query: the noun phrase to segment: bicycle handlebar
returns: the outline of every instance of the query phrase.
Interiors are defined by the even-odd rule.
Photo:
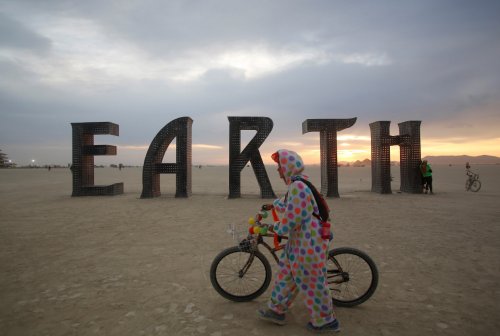
[[[263,204],[261,208],[262,211],[268,211],[274,209],[274,205],[272,204]]]
[[[272,215],[275,223],[280,221],[275,209],[272,204],[265,204],[261,206],[261,211],[256,214],[255,217],[251,217],[248,222],[252,226],[248,229],[250,234],[256,234],[260,236],[273,237],[274,245],[275,249],[279,249],[282,248],[281,243],[281,239],[288,239],[288,236],[281,236],[274,232],[274,225],[261,222],[263,219],[268,217],[267,211],[271,210]]]

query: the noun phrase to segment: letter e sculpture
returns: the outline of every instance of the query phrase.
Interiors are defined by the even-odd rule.
[[[72,157],[73,189],[72,196],[89,196],[112,195],[123,194],[123,183],[117,183],[109,185],[104,185],[94,186],[94,155],[116,155],[117,151],[116,146],[106,145],[94,145],[94,135],[100,135],[107,134],[119,136],[119,125],[109,122],[86,122],[84,123],[71,123],[73,132],[72,139]]]

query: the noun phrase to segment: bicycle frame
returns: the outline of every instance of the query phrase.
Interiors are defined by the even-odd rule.
[[[279,259],[276,252],[284,249],[286,244],[281,243],[281,239],[288,239],[288,236],[280,236],[275,233],[271,234],[268,233],[264,234],[259,234],[255,237],[251,235],[251,234],[241,241],[239,245],[242,250],[250,250],[250,256],[244,266],[239,272],[239,276],[243,277],[253,262],[254,256],[253,249],[258,250],[258,245],[263,245],[271,254],[276,262],[279,263]],[[341,266],[335,259],[334,262],[338,268],[335,270],[327,270],[327,276],[329,280],[333,277],[341,275],[341,280],[339,281],[332,280],[329,284],[336,283],[338,284],[349,280],[349,275],[343,271]],[[273,237],[274,248],[264,241],[263,237]],[[263,217],[256,217],[256,223],[264,226],[271,227],[271,225],[259,222]],[[273,207],[272,212],[274,220],[279,220]]]
[[[471,172],[473,171],[467,170],[466,174],[469,178],[469,179],[471,182],[475,180],[478,180],[479,178],[479,174],[478,174]]]
[[[249,236],[242,241],[239,245],[244,249],[249,249],[248,244],[252,245],[252,242],[249,240],[255,240],[255,249],[257,249],[259,245],[263,245],[270,253],[273,257],[277,264],[280,261],[276,253],[281,250],[285,248],[285,244],[280,244],[279,239],[288,239],[288,236],[278,236],[274,234],[267,234],[263,235],[259,234],[257,237]],[[264,241],[263,237],[274,237],[274,247],[271,247],[268,243]],[[253,254],[252,256],[246,264],[250,264],[253,260]],[[244,269],[247,266],[245,265]]]
[[[286,244],[282,244],[279,242],[279,238],[284,239],[288,239],[288,236],[279,236],[275,234],[264,234],[266,235],[259,234],[257,237],[249,236],[246,238],[239,244],[242,249],[250,250],[250,256],[245,264],[239,272],[239,278],[243,277],[252,264],[255,255],[251,253],[253,244],[250,240],[255,240],[255,250],[257,250],[259,245],[263,245],[270,253],[273,257],[277,264],[279,263],[279,259],[276,252],[284,249]],[[335,259],[333,261],[338,269],[332,270],[328,270],[327,272],[328,284],[334,284],[332,283],[338,284],[349,281],[349,274],[343,271],[341,266]],[[268,243],[264,241],[263,237],[274,237],[274,247],[271,247]]]

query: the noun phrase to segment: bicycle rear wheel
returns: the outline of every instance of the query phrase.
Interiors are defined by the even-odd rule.
[[[465,190],[468,191],[470,190],[471,186],[471,180],[469,179],[467,179],[465,185]]]
[[[476,192],[480,190],[481,186],[481,182],[478,180],[474,180],[470,186],[470,190],[474,192]]]
[[[364,252],[354,248],[346,247],[332,249],[329,253],[327,268],[327,278],[332,297],[333,304],[342,307],[352,307],[361,304],[370,298],[376,290],[378,283],[378,270],[373,260]]]
[[[210,279],[214,288],[220,295],[229,300],[239,302],[250,301],[260,296],[269,286],[272,276],[271,265],[264,255],[258,250],[242,250],[238,245],[224,250],[217,255],[212,263],[210,271]]]

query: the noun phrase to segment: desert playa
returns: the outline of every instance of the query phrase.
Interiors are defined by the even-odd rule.
[[[253,302],[237,303],[227,301],[212,289],[209,278],[210,265],[217,252],[236,243],[225,231],[230,223],[245,229],[247,218],[253,215],[266,200],[260,199],[258,185],[251,169],[246,167],[242,173],[242,199],[228,199],[228,167],[193,168],[193,196],[187,199],[173,198],[175,176],[162,175],[162,196],[154,199],[139,199],[142,188],[142,168],[96,169],[96,184],[124,182],[125,194],[112,197],[71,197],[71,174],[69,169],[0,169],[0,335],[287,335],[306,335],[307,313],[300,296],[289,313],[287,326],[279,327],[257,320],[255,310],[266,302],[271,290]],[[376,261],[380,272],[379,287],[371,299],[357,308],[336,308],[343,335],[498,335],[500,307],[500,165],[473,166],[473,170],[480,174],[482,188],[478,193],[465,192],[465,169],[461,166],[436,166],[434,170],[434,195],[399,194],[399,169],[393,166],[393,195],[371,194],[370,167],[340,167],[339,172],[340,199],[328,199],[334,215],[335,246],[350,246],[362,249]],[[275,192],[281,195],[285,189],[273,167],[266,167]],[[306,171],[319,186],[319,167],[308,167]]]

